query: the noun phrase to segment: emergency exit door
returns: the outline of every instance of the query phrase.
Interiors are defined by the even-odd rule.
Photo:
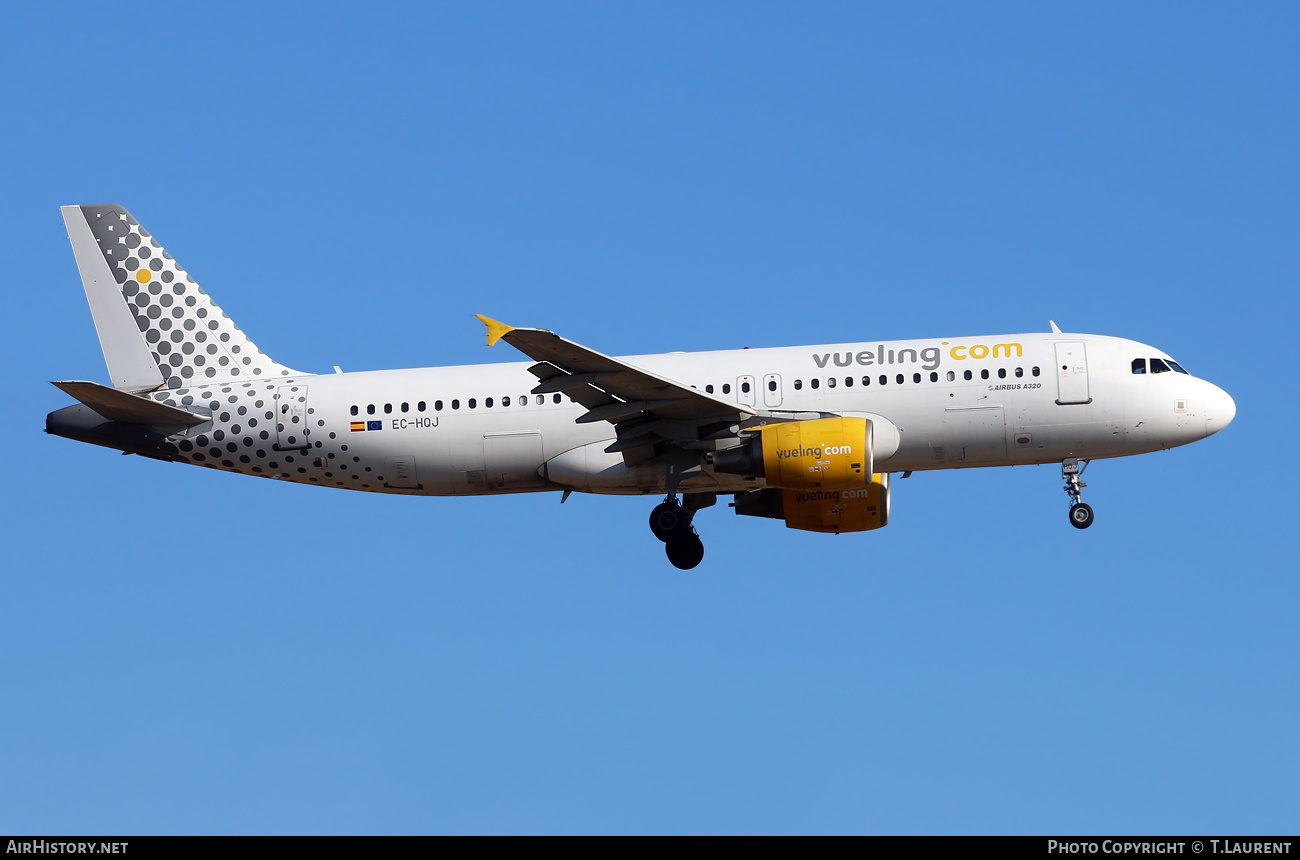
[[[737,378],[736,383],[736,392],[737,402],[749,406],[755,406],[757,401],[757,396],[755,380],[753,376],[745,375]]]
[[[766,374],[763,379],[763,388],[764,404],[768,407],[781,407],[783,394],[780,374]]]

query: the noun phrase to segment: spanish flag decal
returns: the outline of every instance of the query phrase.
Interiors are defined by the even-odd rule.
[[[351,431],[354,432],[363,431],[367,428],[365,422],[351,422]]]

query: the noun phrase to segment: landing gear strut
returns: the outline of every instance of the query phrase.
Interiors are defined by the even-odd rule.
[[[650,516],[650,527],[656,538],[664,542],[667,556],[672,565],[683,570],[693,569],[702,561],[704,554],[704,545],[692,525],[693,515],[699,509],[713,504],[717,498],[711,494],[696,494],[686,497],[686,505],[679,503],[675,494],[669,494],[664,501],[653,509]]]
[[[1081,490],[1088,485],[1080,480],[1081,476],[1087,467],[1089,461],[1083,461],[1082,467],[1079,460],[1075,458],[1067,458],[1062,463],[1062,475],[1067,485],[1063,488],[1071,498],[1072,504],[1069,510],[1069,518],[1071,525],[1078,529],[1086,529],[1094,522],[1094,514],[1092,508],[1081,500]]]

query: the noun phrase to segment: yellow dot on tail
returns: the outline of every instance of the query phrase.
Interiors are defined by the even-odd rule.
[[[143,284],[149,282],[151,278],[151,272],[147,269],[139,269],[136,276],[138,281]]]

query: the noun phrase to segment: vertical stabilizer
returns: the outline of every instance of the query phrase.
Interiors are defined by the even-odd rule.
[[[121,288],[78,206],[67,206],[61,208],[108,369],[113,387],[132,391],[152,389],[161,386],[164,380],[130,309],[123,299]]]
[[[276,363],[259,350],[127,210],[115,204],[64,206],[62,211],[114,388],[136,391],[295,375],[296,371]]]

